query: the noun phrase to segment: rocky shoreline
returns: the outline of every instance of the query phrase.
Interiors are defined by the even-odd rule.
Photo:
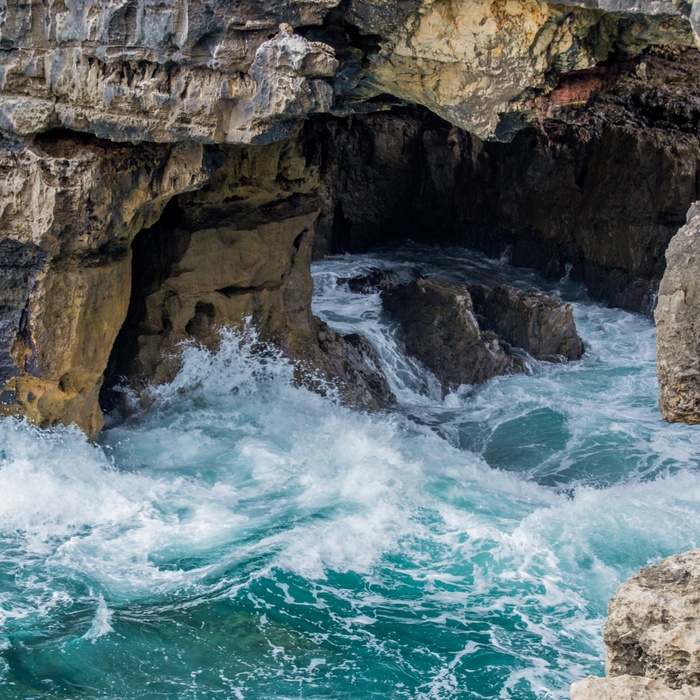
[[[657,565],[643,569],[620,587],[610,603],[603,635],[607,650],[606,667],[606,678],[590,677],[573,685],[571,700],[620,700],[636,698],[654,700],[671,700],[700,697],[700,548],[665,559]]]
[[[135,389],[171,380],[179,366],[178,349],[184,340],[216,349],[221,327],[249,325],[300,366],[299,379],[322,391],[333,385],[346,402],[364,410],[389,410],[395,402],[370,345],[358,336],[341,336],[311,314],[311,258],[410,240],[477,248],[555,277],[567,274],[584,283],[593,297],[639,313],[656,313],[662,415],[668,420],[700,424],[700,347],[698,339],[697,243],[700,191],[700,13],[698,2],[575,0],[553,5],[536,0],[459,2],[455,0],[295,0],[257,3],[190,0],[62,3],[52,1],[7,4],[0,9],[0,409],[44,426],[75,423],[92,437],[103,428],[103,409],[115,406],[114,386],[125,380]],[[419,279],[405,287],[384,286],[385,305],[397,317],[406,349],[435,372],[445,392],[523,368],[511,345],[545,361],[575,360],[583,350],[567,306],[502,288],[459,289]],[[628,669],[610,660],[611,679],[577,685],[574,697],[696,697],[695,649],[661,647],[653,664]],[[690,565],[691,555],[660,565],[658,581]],[[605,640],[614,647],[613,628],[624,591],[614,601]],[[687,653],[686,672],[662,670]]]

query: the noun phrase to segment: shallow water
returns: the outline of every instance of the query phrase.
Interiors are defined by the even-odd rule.
[[[217,356],[195,347],[186,349],[184,368],[174,383],[153,391],[153,406],[137,418],[109,430],[96,447],[70,428],[43,433],[13,419],[0,423],[0,698],[178,699],[183,698],[565,698],[571,682],[603,670],[602,622],[608,600],[618,584],[642,565],[698,544],[700,530],[700,441],[696,428],[665,425],[658,415],[654,362],[654,328],[647,318],[594,305],[569,281],[549,286],[531,273],[463,251],[436,252],[413,247],[400,252],[330,259],[317,264],[315,310],[339,330],[364,332],[378,349],[401,406],[393,415],[364,415],[293,385],[293,367],[274,355],[262,362],[250,354],[250,339],[228,334]],[[580,362],[557,366],[529,360],[530,376],[504,377],[442,399],[429,375],[399,353],[377,295],[354,295],[335,281],[375,265],[456,280],[498,280],[557,293],[572,301],[587,353]]]

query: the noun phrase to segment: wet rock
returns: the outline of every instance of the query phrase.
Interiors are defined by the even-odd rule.
[[[324,373],[346,403],[360,409],[372,411],[392,409],[398,402],[381,370],[376,353],[369,342],[363,337],[357,334],[340,335],[319,321],[319,346],[327,358],[325,363],[326,369]]]
[[[673,237],[666,253],[667,267],[659,289],[659,296],[655,314],[657,330],[657,371],[661,390],[660,399],[661,412],[666,421],[700,424],[700,337],[697,330],[700,317],[700,201],[691,207],[688,213],[687,224]]]
[[[371,294],[386,291],[392,288],[396,285],[396,280],[395,276],[392,272],[378,268],[372,268],[367,274],[358,276],[351,278],[338,278],[337,284],[346,284],[351,292],[362,294]]]
[[[506,285],[489,288],[482,285],[470,285],[469,290],[480,327],[493,331],[497,336],[511,345],[524,349],[534,358],[551,362],[563,362],[579,359],[583,353],[583,344],[577,333],[571,305],[538,292],[525,292]]]
[[[620,587],[610,602],[603,635],[607,650],[606,679],[590,677],[572,686],[572,700],[585,700],[603,698],[614,700],[638,699],[659,700],[700,697],[700,548],[669,557],[656,566],[644,568]]]
[[[396,287],[382,294],[383,306],[399,323],[398,338],[404,345],[408,354],[422,362],[438,379],[445,393],[456,390],[461,384],[480,384],[497,375],[517,373],[523,370],[522,362],[516,357],[507,355],[494,333],[480,330],[476,320],[470,295],[466,288],[424,279]]]

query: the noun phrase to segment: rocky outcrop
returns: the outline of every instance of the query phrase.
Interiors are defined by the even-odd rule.
[[[384,306],[399,323],[397,337],[404,345],[408,354],[416,358],[437,377],[444,393],[457,390],[462,384],[480,384],[494,376],[519,372],[524,368],[519,358],[506,354],[494,333],[480,330],[475,317],[471,298],[467,289],[431,280],[421,279],[385,292],[382,296]]]
[[[196,192],[175,198],[157,225],[139,234],[134,244],[134,285],[128,317],[116,342],[108,374],[108,386],[126,376],[135,388],[172,380],[179,367],[179,345],[189,339],[215,350],[219,345],[221,327],[254,326],[262,343],[273,343],[298,364],[299,379],[320,389],[333,388],[351,405],[374,410],[391,406],[394,399],[370,346],[353,337],[347,342],[311,314],[312,283],[310,261],[314,222],[318,214],[316,194],[318,183],[316,170],[307,168],[301,141],[295,138],[265,146],[230,146],[210,156],[220,164],[208,184]]]
[[[506,285],[489,288],[482,285],[470,285],[469,290],[480,327],[495,332],[497,336],[511,345],[521,348],[536,359],[553,362],[563,362],[579,359],[583,353],[583,344],[576,330],[571,305],[538,292],[525,292]]]
[[[700,202],[693,205],[688,212],[687,223],[673,238],[666,253],[667,267],[661,283],[655,317],[657,328],[657,369],[661,391],[660,396],[660,407],[663,417],[670,422],[700,424],[700,337],[697,326],[700,313]]]
[[[591,677],[572,686],[572,700],[587,700],[591,698],[648,698],[652,700],[668,698],[700,697],[700,550],[696,549],[664,560],[659,565],[645,568],[620,587],[611,601],[603,634],[607,649],[606,679]]]
[[[512,239],[559,269],[569,260],[582,277],[621,274],[620,290],[606,297],[633,307],[649,288],[629,297],[627,290],[657,274],[656,260],[675,207],[658,202],[685,201],[698,146],[673,100],[644,98],[643,109],[673,125],[675,136],[628,134],[609,112],[584,124],[571,119],[563,127],[528,130],[498,159],[483,142],[432,118],[416,123],[376,114],[343,123],[337,116],[380,111],[402,100],[418,103],[482,136],[508,140],[532,118],[546,119],[574,97],[610,86],[608,78],[565,83],[569,73],[661,45],[689,46],[695,39],[696,13],[672,2],[544,4],[535,0],[458,2],[454,0],[297,0],[228,3],[221,0],[125,0],[72,2],[0,3],[0,265],[4,274],[0,300],[0,411],[23,414],[41,425],[75,421],[93,435],[102,423],[98,397],[104,373],[149,381],[166,381],[178,364],[169,357],[184,337],[215,347],[218,327],[252,318],[264,337],[329,381],[351,385],[340,393],[366,407],[386,405],[386,387],[378,383],[369,349],[335,336],[311,315],[309,266],[314,228],[350,239],[360,217],[366,241],[388,231],[487,246]],[[630,150],[641,160],[643,182],[625,182],[625,194],[643,184],[650,190],[620,209],[621,195],[598,216],[615,182],[602,176]],[[541,207],[541,188],[551,189],[554,171],[561,182],[561,206]],[[642,216],[644,224],[621,240],[613,223],[632,214]],[[327,120],[298,136],[299,122],[313,115]],[[656,65],[649,61],[635,79],[652,83]],[[646,217],[652,212],[661,223],[652,231]],[[508,178],[537,185],[518,190]],[[572,202],[584,213],[569,220]],[[355,127],[370,124],[371,140]],[[571,177],[581,197],[571,196]]]

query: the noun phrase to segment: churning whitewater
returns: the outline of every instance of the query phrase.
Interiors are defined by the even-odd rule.
[[[529,272],[467,252],[408,248],[396,253],[331,258],[315,265],[315,312],[340,331],[364,333],[377,349],[400,406],[393,414],[364,415],[295,385],[293,366],[274,353],[254,354],[255,334],[226,332],[217,355],[192,345],[184,350],[184,366],[174,383],[151,390],[149,408],[108,430],[95,446],[74,429],[41,431],[11,418],[0,421],[0,699],[70,698],[110,700],[340,698],[566,698],[570,683],[603,670],[602,624],[608,600],[619,583],[644,564],[700,544],[699,429],[667,425],[658,416],[652,321],[589,302],[567,278],[551,286]],[[583,360],[560,366],[528,360],[529,375],[501,377],[442,399],[433,378],[399,351],[377,295],[355,295],[337,281],[373,266],[457,281],[497,281],[558,294],[571,301],[586,350]]]

